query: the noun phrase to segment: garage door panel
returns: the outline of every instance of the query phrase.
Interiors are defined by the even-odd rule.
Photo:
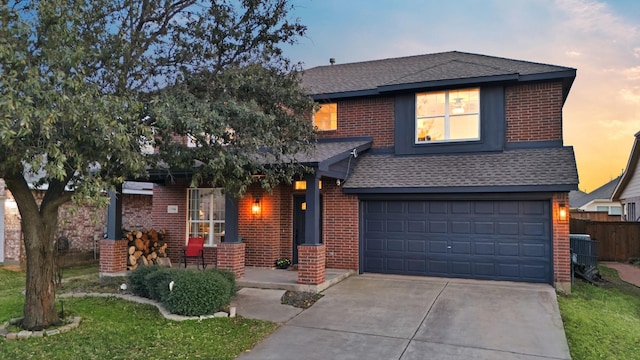
[[[388,273],[539,282],[551,282],[552,267],[551,256],[552,251],[549,201],[363,201],[363,242],[363,271]]]
[[[496,231],[497,235],[518,235],[519,231],[519,224],[516,222],[498,222]]]
[[[417,253],[426,254],[426,241],[424,240],[408,240],[407,243],[407,251],[411,253]]]
[[[537,222],[533,223],[522,223],[522,235],[531,236],[544,236],[546,231],[546,227],[544,222]]]
[[[387,232],[395,233],[401,233],[405,232],[404,223],[403,221],[399,220],[388,220],[386,224],[387,228]]]
[[[475,221],[474,223],[474,227],[473,229],[475,234],[494,234],[495,232],[494,222],[483,221]]]
[[[447,222],[445,221],[435,221],[431,220],[433,221],[429,221],[429,233],[447,233]]]
[[[470,221],[452,221],[451,223],[451,227],[450,232],[454,234],[469,234],[471,231],[471,225]]]
[[[451,249],[450,249],[452,254],[463,254],[470,255],[471,253],[471,242],[469,241],[452,241],[451,244]]]

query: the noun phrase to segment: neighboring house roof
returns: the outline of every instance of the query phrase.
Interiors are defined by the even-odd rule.
[[[568,191],[576,188],[578,177],[574,154],[572,146],[553,148],[521,149],[490,153],[438,155],[394,156],[390,154],[365,154],[359,160],[351,176],[344,182],[345,192],[376,192],[383,193],[422,192],[431,193],[454,192],[504,192],[527,191]]]
[[[594,201],[599,200],[603,201],[610,202],[613,193],[621,177],[621,175],[591,192],[577,199],[572,200],[570,197],[570,208],[579,208],[584,206]]]
[[[640,131],[634,135],[635,137],[634,143],[632,148],[626,168],[616,188],[615,189],[611,198],[615,201],[619,201],[623,192],[625,188],[631,180],[636,172],[637,167],[640,160]]]
[[[316,99],[376,95],[384,92],[443,86],[467,85],[494,82],[515,82],[549,80],[555,79],[564,81],[564,96],[566,97],[577,72],[573,68],[460,52],[447,52],[387,59],[316,67],[303,71],[302,86]]]
[[[580,207],[575,204],[579,204],[580,199],[584,196],[588,194],[580,190],[573,190],[569,192],[569,200],[570,208],[576,208]]]

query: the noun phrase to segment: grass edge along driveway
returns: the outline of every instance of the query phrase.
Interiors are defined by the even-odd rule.
[[[622,281],[615,270],[600,266],[599,270],[605,281],[598,287],[579,280],[575,281],[570,295],[558,294],[558,301],[571,355],[573,360],[592,359],[640,359],[640,288]]]

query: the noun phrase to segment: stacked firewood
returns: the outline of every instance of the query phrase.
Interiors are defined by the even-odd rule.
[[[124,231],[123,237],[128,240],[128,253],[127,270],[133,270],[142,265],[164,264],[168,262],[167,253],[167,249],[168,245],[164,239],[166,235],[166,229],[163,229],[158,232],[154,229],[139,231],[141,230]],[[169,261],[168,266],[171,266]]]

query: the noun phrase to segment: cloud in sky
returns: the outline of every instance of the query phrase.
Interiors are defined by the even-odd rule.
[[[640,128],[640,32],[636,15],[640,12],[640,3],[636,0],[557,0],[553,1],[521,0],[446,1],[432,0],[293,0],[296,7],[294,15],[308,26],[307,36],[298,45],[287,50],[287,55],[295,61],[302,61],[306,67],[326,65],[330,56],[342,63],[455,50],[572,67],[577,68],[577,76],[564,109],[564,143],[575,147],[582,189],[592,190],[616,176],[626,164],[634,135]]]

